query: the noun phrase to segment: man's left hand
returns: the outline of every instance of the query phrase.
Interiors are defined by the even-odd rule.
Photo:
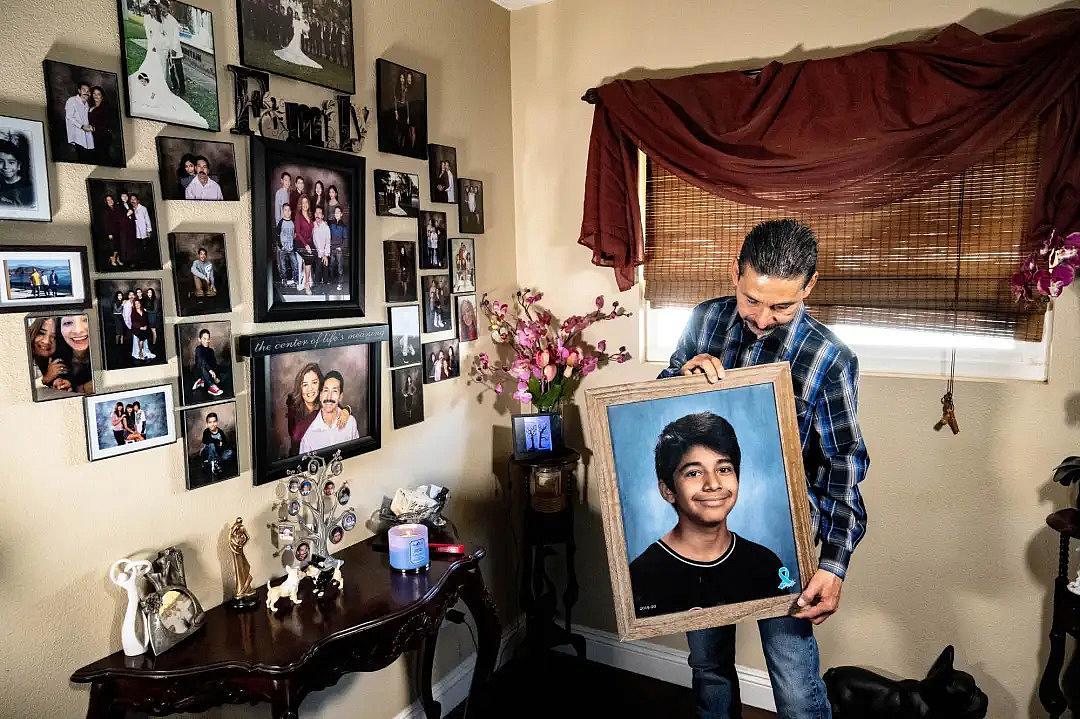
[[[815,625],[819,625],[837,611],[841,593],[843,580],[838,576],[826,570],[819,568],[815,573],[797,601],[800,610],[792,616],[809,620]]]

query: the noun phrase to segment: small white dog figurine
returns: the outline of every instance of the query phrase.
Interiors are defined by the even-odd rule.
[[[340,566],[334,568],[334,571],[330,583],[339,589],[343,586],[343,579],[340,570]],[[322,570],[313,565],[309,565],[305,572],[306,576],[310,577],[313,581],[317,582],[319,577],[322,573]],[[316,593],[322,596],[317,589]]]
[[[302,601],[297,594],[300,581],[304,574],[296,567],[291,566],[287,568],[287,575],[285,580],[282,584],[275,586],[268,585],[267,597],[266,604],[267,608],[273,611],[278,600],[286,596],[291,600],[294,605],[299,605]]]

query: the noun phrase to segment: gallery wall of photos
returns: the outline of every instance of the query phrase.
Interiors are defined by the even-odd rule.
[[[83,403],[87,460],[99,461],[182,441],[188,490],[239,476],[244,452],[261,453],[250,460],[256,485],[278,477],[289,460],[309,451],[350,456],[380,448],[380,389],[386,363],[395,431],[425,421],[424,386],[460,378],[463,344],[477,340],[476,244],[485,230],[483,182],[460,176],[459,167],[483,171],[483,158],[459,158],[456,149],[429,137],[427,73],[379,58],[373,68],[356,68],[350,0],[323,3],[317,16],[303,4],[240,0],[236,11],[242,66],[351,95],[359,78],[374,75],[374,129],[369,138],[386,155],[427,161],[427,178],[393,164],[370,168],[362,155],[269,136],[232,134],[226,124],[236,114],[219,99],[233,96],[231,75],[219,73],[214,13],[176,0],[119,0],[116,10],[120,55],[93,68],[43,57],[44,122],[0,110],[0,220],[20,223],[20,232],[6,231],[0,249],[0,311],[24,315],[28,398],[36,402],[69,399]],[[157,179],[128,171],[123,114],[135,121],[166,123],[156,138]],[[56,204],[85,202],[90,226],[66,245],[32,245],[32,222],[51,222]],[[240,275],[236,224],[215,225],[214,203],[250,203],[253,271]],[[51,162],[93,166],[82,197],[60,196],[49,184]],[[235,336],[229,318],[240,296],[253,296],[254,323],[289,321],[292,328]],[[364,227],[367,203],[398,230],[415,227],[415,240],[372,238]],[[209,203],[199,228],[169,226],[167,207],[177,203]],[[139,368],[168,364],[176,356],[177,380],[127,386],[123,375],[146,376]],[[366,287],[377,271],[383,273],[385,308],[365,307]],[[365,262],[367,243],[382,243],[381,268]],[[356,317],[358,323],[323,332],[324,320]],[[250,432],[240,432],[241,414],[250,414]],[[251,407],[236,397],[247,386]],[[105,370],[109,374],[109,390],[99,380]]]

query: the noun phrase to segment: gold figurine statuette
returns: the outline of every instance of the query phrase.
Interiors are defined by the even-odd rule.
[[[244,547],[249,540],[249,536],[241,518],[237,517],[229,532],[229,543],[233,558],[234,567],[235,591],[234,597],[229,604],[233,608],[239,610],[250,609],[258,604],[254,597],[256,591],[252,589],[252,581],[250,565],[244,554]]]

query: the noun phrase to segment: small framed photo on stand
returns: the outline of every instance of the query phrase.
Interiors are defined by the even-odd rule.
[[[556,413],[538,413],[512,415],[512,426],[514,442],[514,460],[532,459],[557,452],[563,448],[561,415]]]

